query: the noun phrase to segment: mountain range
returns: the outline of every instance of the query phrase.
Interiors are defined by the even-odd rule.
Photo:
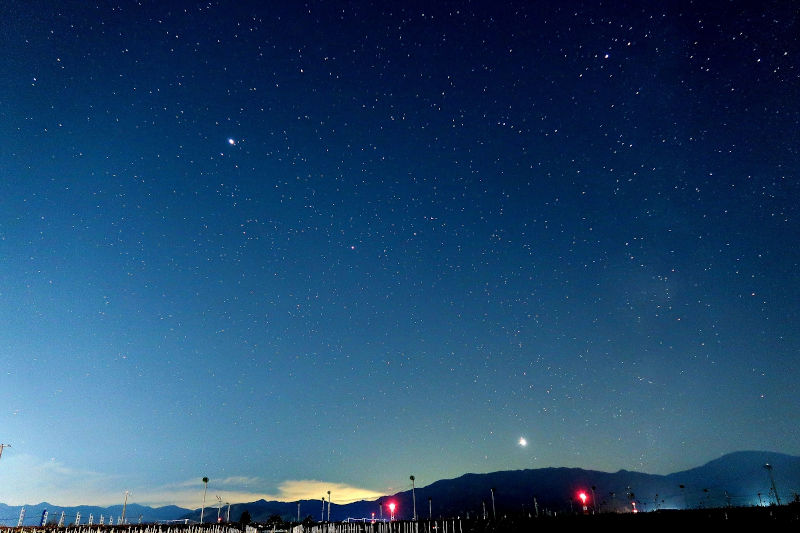
[[[43,511],[47,510],[47,522],[57,524],[63,511],[64,515],[64,525],[74,524],[80,512],[80,524],[87,524],[91,516],[94,524],[99,524],[102,516],[105,524],[109,524],[112,518],[115,524],[118,518],[122,516],[123,505],[116,505],[105,507],[87,505],[75,506],[59,506],[44,502],[33,505],[25,505],[25,514],[23,525],[28,526],[39,525]],[[192,512],[191,510],[172,505],[158,508],[128,503],[125,510],[126,522],[131,523],[138,523],[140,516],[142,523],[175,520]],[[10,506],[0,502],[0,526],[12,527],[17,525],[22,506]]]
[[[743,451],[728,454],[699,467],[667,475],[656,475],[622,470],[612,473],[574,468],[549,468],[503,471],[481,474],[466,474],[457,478],[437,481],[429,485],[383,497],[372,501],[361,501],[340,505],[335,502],[330,506],[330,520],[337,521],[353,518],[389,517],[388,503],[396,503],[396,519],[411,519],[415,502],[418,517],[487,517],[517,514],[548,514],[566,512],[580,508],[579,492],[586,494],[586,506],[599,512],[666,509],[767,505],[797,501],[800,493],[800,457],[766,451]],[[277,515],[288,521],[297,520],[299,503],[301,518],[321,519],[322,500],[316,499],[297,502],[258,501],[231,505],[230,518],[238,521],[245,509],[254,521],[261,522]],[[106,508],[88,506],[62,507],[42,503],[26,507],[25,525],[38,524],[43,509],[48,508],[49,521],[57,521],[64,510],[66,524],[74,522],[77,512],[81,513],[83,524],[93,515],[95,525],[101,517],[119,517],[123,508],[119,505]],[[125,513],[130,523],[173,520],[199,521],[201,509],[191,510],[173,506],[155,508],[129,504]],[[0,525],[16,525],[20,507],[0,505]],[[205,513],[206,521],[216,520],[215,508],[207,507]]]

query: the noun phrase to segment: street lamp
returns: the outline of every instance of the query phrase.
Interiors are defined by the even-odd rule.
[[[495,503],[494,492],[495,490],[493,486],[490,490],[491,490],[492,506],[493,516],[493,520],[497,521],[496,520],[496,512]]]
[[[396,505],[394,502],[390,502],[389,504],[390,514],[390,521],[394,521],[395,519],[395,511]]]
[[[410,475],[410,479],[412,483],[412,491],[413,513],[413,521],[417,521],[416,509],[415,496],[415,479],[414,475]]]
[[[202,524],[204,520],[204,511],[206,499],[207,487],[209,481],[209,477],[203,477],[202,480],[204,484],[204,488],[203,503],[201,510],[201,514],[200,523]]]
[[[330,518],[331,500],[331,490],[327,491],[328,497],[328,508],[327,521],[330,522]]]

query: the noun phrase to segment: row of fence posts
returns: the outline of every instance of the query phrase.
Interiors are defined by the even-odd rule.
[[[292,528],[292,533],[414,533],[463,533],[461,519],[453,519],[449,520],[413,521],[366,522],[349,522],[316,524],[309,527],[299,525]]]
[[[147,526],[121,526],[118,528],[114,526],[87,525],[83,526],[70,526],[65,528],[52,525],[41,527],[37,527],[27,526],[14,529],[14,533],[242,533],[240,529],[224,525],[211,525],[201,526],[197,525],[185,526],[176,526],[154,525],[152,524]]]
[[[95,523],[94,519],[94,515],[90,513],[88,519],[88,523],[82,527],[102,526],[106,525],[104,515],[100,515],[99,523]],[[44,509],[41,515],[39,528],[48,528],[53,526],[47,523],[49,517],[48,510]],[[23,506],[20,511],[16,528],[22,528],[26,514],[26,507]],[[56,527],[61,528],[65,527],[65,523],[66,515],[65,511],[62,510]],[[81,521],[82,517],[79,510],[75,517],[74,522],[72,527],[81,527]],[[116,525],[128,525],[128,521],[121,516],[117,516]],[[108,516],[108,526],[114,526],[114,521],[113,516]],[[139,524],[141,524],[142,515],[138,519]]]

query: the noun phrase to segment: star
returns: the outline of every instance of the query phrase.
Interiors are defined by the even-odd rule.
[[[527,441],[524,437],[520,437],[518,443],[520,447],[526,447],[527,445]]]

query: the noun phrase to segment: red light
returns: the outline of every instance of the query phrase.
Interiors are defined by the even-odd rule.
[[[584,492],[580,492],[578,495],[579,499],[581,500],[583,504],[585,504],[587,500],[587,494]]]
[[[393,512],[394,512],[395,508],[396,508],[396,504],[392,502],[392,503],[389,504],[390,511]]]

